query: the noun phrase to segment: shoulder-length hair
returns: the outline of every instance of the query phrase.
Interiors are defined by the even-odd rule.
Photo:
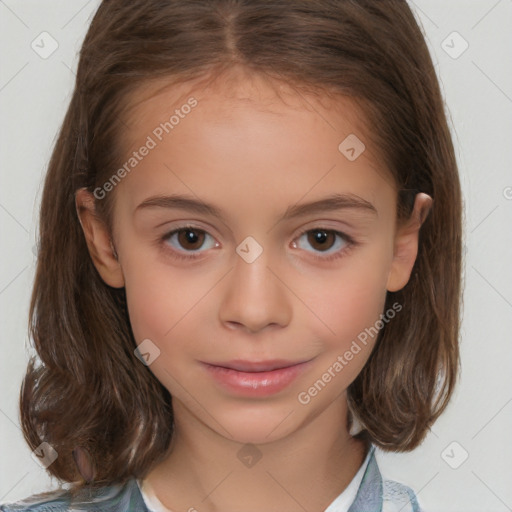
[[[379,332],[377,343],[364,368],[348,389],[349,404],[371,442],[388,451],[408,451],[419,445],[451,396],[457,376],[461,275],[461,193],[454,150],[437,76],[422,31],[405,0],[211,0],[104,0],[95,14],[81,49],[74,92],[49,164],[40,210],[39,253],[30,311],[30,333],[41,362],[30,359],[20,394],[21,424],[26,441],[34,449],[45,440],[59,453],[47,472],[74,485],[73,489],[120,483],[132,477],[142,478],[164,457],[172,436],[173,420],[170,394],[134,354],[135,343],[128,317],[124,290],[106,286],[91,261],[75,207],[75,191],[86,186],[91,192],[106,182],[123,160],[119,121],[133,91],[152,80],[185,81],[208,76],[238,64],[251,71],[315,91],[336,92],[357,101],[372,128],[371,136],[397,183],[399,218],[411,212],[411,191],[428,193],[434,200],[432,210],[421,229],[418,255],[410,281],[402,290],[387,295],[386,310],[397,301],[403,310]],[[80,446],[79,466],[87,452],[96,479],[89,483],[78,470],[73,450]],[[113,193],[96,204],[109,227]]]

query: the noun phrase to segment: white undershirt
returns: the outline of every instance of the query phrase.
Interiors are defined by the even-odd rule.
[[[355,499],[363,478],[367,466],[371,455],[372,450],[370,449],[366,457],[358,471],[352,480],[342,493],[329,505],[325,512],[347,512],[350,507],[353,503]]]
[[[370,458],[371,451],[370,449],[362,465],[350,483],[344,490],[328,507],[324,512],[347,512],[354,501],[361,483],[362,479]],[[158,499],[151,489],[144,485],[144,481],[137,479],[137,483],[145,504],[150,512],[174,512],[163,505]]]

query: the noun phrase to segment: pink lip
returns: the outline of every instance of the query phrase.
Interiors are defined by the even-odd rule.
[[[204,363],[206,368],[216,381],[226,389],[233,393],[247,396],[262,397],[277,393],[289,385],[298,375],[304,371],[310,361],[300,361],[296,362],[283,360],[270,360],[258,362],[254,361],[233,360],[228,362],[218,363]]]

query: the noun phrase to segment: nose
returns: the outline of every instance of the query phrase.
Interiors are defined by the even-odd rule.
[[[275,277],[280,275],[279,268],[275,266],[268,256],[265,249],[257,259],[249,263],[237,255],[236,256],[233,268],[224,281],[223,294],[219,311],[220,321],[230,329],[239,329],[254,333],[270,328],[284,327],[289,324],[292,314],[291,293],[285,285],[286,279]]]

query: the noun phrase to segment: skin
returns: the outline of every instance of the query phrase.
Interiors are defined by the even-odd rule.
[[[371,340],[308,404],[301,404],[296,397],[319,379],[365,328],[373,326],[383,312],[386,293],[406,286],[417,254],[418,232],[432,201],[426,195],[418,194],[411,220],[398,224],[396,217],[396,191],[389,172],[378,165],[382,160],[366,135],[361,114],[347,97],[320,103],[318,97],[278,83],[278,91],[262,78],[240,74],[231,83],[225,80],[202,88],[189,82],[156,94],[141,89],[126,117],[124,132],[128,155],[192,95],[199,103],[116,187],[112,234],[94,214],[94,197],[84,189],[76,193],[77,208],[93,262],[105,282],[112,287],[125,287],[133,333],[138,344],[149,338],[161,352],[148,368],[172,394],[176,432],[167,458],[149,473],[144,484],[170,510],[258,512],[262,510],[323,511],[354,477],[366,454],[366,446],[348,433],[346,389],[367,362],[375,340]],[[310,366],[282,391],[263,398],[236,396],[219,386],[200,363],[234,360],[311,360]],[[375,210],[350,207],[279,221],[287,207],[321,199],[334,193],[351,194],[371,204]],[[210,215],[160,207],[136,208],[149,197],[179,193],[214,204],[223,212],[222,220]],[[354,161],[349,161],[337,148],[351,132],[366,144],[366,150]],[[176,235],[165,240],[166,234],[188,222],[207,233],[194,247]],[[235,250],[250,235],[264,249],[259,257],[248,264]],[[332,234],[323,247],[304,231],[323,228],[340,231],[355,240],[355,246]],[[249,442],[262,457],[253,467],[246,467],[236,456],[241,447]],[[179,260],[173,254],[188,254],[200,254],[197,259]],[[342,256],[326,262],[326,254]]]

